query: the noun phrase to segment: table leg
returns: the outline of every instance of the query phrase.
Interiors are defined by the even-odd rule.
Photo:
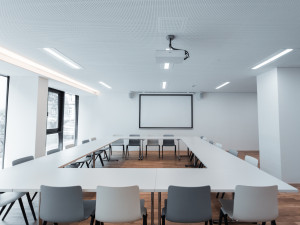
[[[93,168],[95,168],[95,152],[93,152],[92,156],[93,164]]]
[[[158,192],[158,225],[161,225],[161,192]]]
[[[151,192],[151,225],[154,225],[154,192]]]
[[[180,148],[179,143],[180,145],[180,140],[178,138],[178,151],[177,149],[178,155],[178,159],[180,160],[181,159],[180,154]]]

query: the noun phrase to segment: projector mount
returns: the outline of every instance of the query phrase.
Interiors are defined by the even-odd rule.
[[[176,39],[175,38],[175,35],[167,35],[166,38],[169,42],[169,48],[173,50],[183,50],[185,52],[185,56],[184,60],[188,59],[190,56],[189,57],[189,52],[186,50],[174,48],[172,45],[172,40]]]

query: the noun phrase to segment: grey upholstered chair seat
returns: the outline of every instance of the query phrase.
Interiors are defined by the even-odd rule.
[[[223,213],[227,213],[227,215],[231,218],[233,218],[233,213],[234,201],[230,199],[219,199],[219,200],[221,204],[221,211],[222,209]]]
[[[123,139],[119,139],[110,144],[113,146],[120,146],[124,145],[124,140]]]
[[[78,168],[80,165],[80,163],[73,163],[71,164],[66,166],[65,168]]]
[[[89,162],[91,159],[91,157],[89,156],[85,157],[84,157],[76,161],[76,163],[82,163]]]
[[[89,218],[90,216],[95,214],[95,210],[96,202],[95,200],[85,200],[83,201],[84,211],[84,216],[83,220],[85,220]]]
[[[11,203],[12,202],[13,202],[24,196],[27,193],[23,192],[5,192],[7,193],[0,194],[0,207],[4,206]]]

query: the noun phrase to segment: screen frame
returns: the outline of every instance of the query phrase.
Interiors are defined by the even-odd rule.
[[[193,94],[139,94],[139,128],[142,129],[176,129],[193,129]],[[141,100],[142,96],[187,96],[191,97],[191,126],[185,127],[147,127],[141,126]]]

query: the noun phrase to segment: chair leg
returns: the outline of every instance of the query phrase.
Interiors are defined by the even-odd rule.
[[[162,221],[162,225],[165,225],[165,216],[161,216]]]
[[[81,163],[80,169],[81,168],[82,168],[84,164],[85,163]]]
[[[54,223],[54,225],[58,225],[58,223]]]
[[[89,168],[89,163],[87,161],[86,164],[87,168]]]
[[[143,225],[147,225],[147,214],[145,215],[143,215]]]
[[[219,191],[216,196],[217,199],[219,196]]]
[[[99,153],[99,157],[102,167],[104,167],[104,165],[103,160],[100,154]]]
[[[145,151],[146,149],[146,158],[147,156],[147,144],[146,147]]]
[[[208,225],[208,221],[205,221],[205,225]]]
[[[224,198],[225,192],[223,192],[221,198],[222,200]]]
[[[37,194],[37,193],[36,191],[31,199],[32,202],[35,198]]]
[[[271,220],[271,225],[276,225],[276,221],[274,219],[272,222]]]
[[[176,144],[175,146],[175,156],[176,154]]]
[[[93,215],[91,215],[91,218],[90,225],[93,225],[94,224],[95,216]]]
[[[222,210],[220,209],[219,221],[219,225],[223,224],[222,223],[223,217],[224,215]]]
[[[3,222],[4,220],[8,214],[13,205],[14,205],[15,201],[11,203],[4,216],[2,219]]]
[[[209,221],[209,225],[213,225],[213,222],[211,218]]]
[[[266,222],[262,222],[262,225],[266,225]]]
[[[96,220],[95,225],[100,225],[100,222]]]
[[[101,225],[104,225],[104,222],[100,222]]]
[[[21,210],[25,221],[26,225],[29,225],[26,214],[23,203],[22,198],[20,198],[18,199]]]
[[[160,145],[158,146],[159,148],[159,159],[160,157]]]
[[[47,225],[47,221],[43,221],[43,225]]]
[[[162,146],[162,160],[163,158],[163,147],[165,146]]]
[[[226,215],[224,215],[224,219],[225,225],[228,225],[228,216]]]
[[[28,202],[29,205],[33,216],[34,220],[37,220],[34,209],[32,203],[29,193],[27,191],[26,195]]]
[[[122,146],[123,152],[123,156],[125,156],[125,149],[124,145]]]
[[[6,207],[8,205],[4,205],[1,209],[0,214],[0,217]]]

